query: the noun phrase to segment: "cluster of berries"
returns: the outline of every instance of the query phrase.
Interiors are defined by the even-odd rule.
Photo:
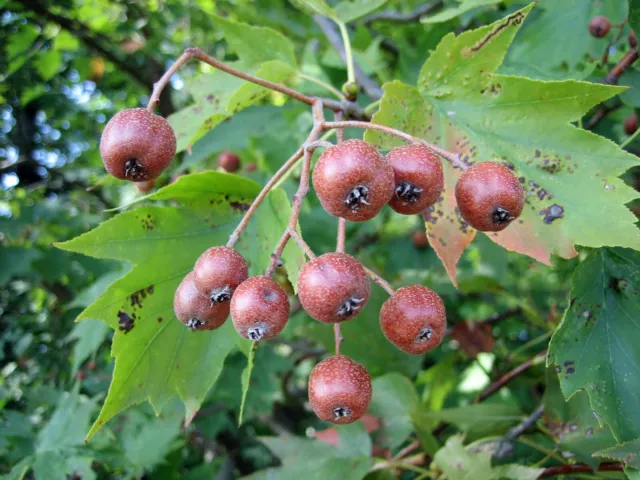
[[[434,205],[442,195],[444,184],[443,172],[439,158],[428,147],[417,144],[395,148],[384,157],[371,145],[361,140],[349,140],[327,149],[320,157],[313,172],[313,186],[324,209],[332,215],[354,222],[366,221],[376,216],[384,205],[388,204],[398,213],[407,215],[421,213]],[[484,162],[473,165],[462,174],[456,186],[455,192],[458,208],[462,219],[476,229],[482,231],[500,231],[521,214],[524,204],[524,193],[519,181],[509,168],[494,162]]]
[[[361,222],[374,218],[387,203],[400,214],[418,214],[433,206],[441,197],[444,186],[443,170],[438,157],[428,147],[416,144],[395,148],[384,157],[370,144],[361,140],[349,140],[327,148],[320,157],[313,171],[312,182],[321,204],[328,213],[349,221]],[[174,308],[177,318],[192,330],[212,330],[220,327],[230,315],[236,331],[243,337],[253,341],[267,340],[279,334],[285,328],[290,312],[289,298],[284,289],[268,275],[250,276],[248,265],[242,255],[229,246],[217,246],[208,249],[198,258],[192,271],[183,279],[174,295]],[[100,149],[106,169],[115,177],[140,182],[155,179],[169,163],[175,153],[177,139],[167,121],[144,109],[131,109],[120,112],[109,121],[101,140]],[[297,285],[300,302],[305,311],[318,322],[334,324],[354,319],[365,307],[370,295],[370,282],[365,268],[353,257],[341,252],[331,252],[312,259],[301,268]],[[524,202],[522,186],[509,168],[495,162],[483,162],[469,168],[460,176],[455,193],[461,218],[479,231],[500,231],[521,213]],[[441,344],[446,328],[446,312],[442,299],[433,291],[421,285],[412,285],[395,290],[380,310],[380,328],[390,342],[408,354],[423,354]],[[344,355],[335,355],[319,363],[312,371],[309,382],[309,397],[312,408],[321,419],[334,423],[351,423],[364,415],[371,397],[371,380],[366,368]]]

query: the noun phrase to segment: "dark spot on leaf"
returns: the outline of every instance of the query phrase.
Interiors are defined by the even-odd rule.
[[[564,208],[559,205],[555,204],[539,212],[541,215],[545,215],[543,220],[546,224],[550,224],[557,219],[564,218]]]
[[[162,323],[163,321],[163,317],[158,317],[157,319],[158,323]]]
[[[117,315],[119,319],[118,323],[118,327],[120,331],[122,331],[126,334],[134,328],[134,319],[130,317],[127,313],[123,311],[119,311]]]
[[[249,209],[250,205],[244,203],[238,202],[230,202],[230,205],[234,211],[239,212],[245,212]]]
[[[538,158],[541,156],[541,151],[537,149],[535,151],[535,157]]]
[[[571,374],[575,372],[575,369],[572,367],[570,367],[566,369],[567,374]]]

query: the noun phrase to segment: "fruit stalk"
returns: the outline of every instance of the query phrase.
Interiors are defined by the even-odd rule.
[[[323,129],[328,130],[336,128],[359,128],[375,130],[391,135],[395,136],[404,140],[409,143],[424,145],[435,154],[447,160],[456,168],[465,170],[469,167],[462,160],[459,154],[452,153],[417,137],[412,136],[402,131],[386,126],[369,122],[350,120],[352,121],[346,121],[324,122]]]
[[[336,252],[341,253],[345,253],[346,233],[346,220],[343,218],[339,218],[338,223],[337,240],[336,245]],[[341,345],[344,339],[341,333],[341,328],[340,323],[335,323],[334,326],[335,350],[335,355],[340,355]],[[343,132],[340,128],[338,131],[338,137],[339,141],[343,141]]]
[[[316,141],[322,131],[322,126],[324,122],[323,103],[320,99],[316,99],[313,104],[313,109],[314,125],[307,139],[302,147],[303,151],[303,162],[300,183],[297,191],[293,197],[292,211],[290,217],[288,225],[276,247],[272,256],[272,260],[264,275],[271,276],[273,273],[291,236],[291,232],[296,232],[299,217],[302,207],[303,201],[309,190],[309,180],[313,151],[308,148],[310,144]]]

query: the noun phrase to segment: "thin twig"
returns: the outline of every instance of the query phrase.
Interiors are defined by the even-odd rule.
[[[616,85],[618,82],[621,75],[637,60],[639,55],[638,50],[635,48],[626,53],[623,57],[608,73],[605,78],[605,83],[611,85]]]
[[[420,19],[423,16],[429,13],[433,10],[437,9],[443,6],[443,0],[435,0],[437,1],[428,2],[415,8],[411,11],[407,13],[403,13],[392,11],[385,11],[371,14],[359,20],[366,25],[378,21],[386,21],[396,23],[410,23]]]
[[[192,47],[186,49],[183,53],[154,86],[152,94],[149,100],[147,108],[151,111],[157,105],[161,93],[168,83],[172,75],[187,62],[194,58],[234,76],[283,94],[310,106],[314,105],[316,98],[304,94],[282,84],[272,82],[238,70],[229,66],[205,53],[197,47]],[[361,109],[351,102],[343,102],[330,99],[322,99],[323,106],[334,111],[343,111],[347,113],[351,116],[358,116],[363,118],[367,118],[364,114]]]
[[[339,218],[338,225],[337,239],[336,252],[345,253],[346,231],[346,220],[343,218]]]
[[[617,85],[620,77],[638,58],[638,51],[636,47],[626,53],[623,57],[607,74],[604,81],[606,84],[613,85]],[[618,101],[611,106],[609,106],[603,102],[598,110],[586,125],[586,130],[591,130],[604,118],[610,113],[622,106],[622,102]]]
[[[404,140],[409,143],[420,144],[425,146],[435,154],[446,159],[455,167],[466,171],[468,167],[461,159],[459,155],[445,150],[417,137],[412,136],[402,131],[390,127],[369,122],[357,121],[341,121],[339,122],[325,122],[323,128],[326,130],[334,128],[359,128],[375,130],[391,135],[395,136]]]
[[[346,229],[346,220],[343,218],[339,218],[338,222],[338,226],[336,246],[336,252],[341,253],[345,253]],[[341,333],[341,328],[340,323],[335,323],[334,326],[335,350],[335,355],[340,355],[340,350],[342,342],[344,338]],[[338,138],[341,136],[338,134]]]
[[[363,266],[364,269],[367,274],[372,280],[386,291],[390,295],[394,295],[394,290],[390,284],[383,278],[368,268]]]
[[[392,456],[392,461],[397,461],[401,460],[419,449],[421,445],[419,441],[415,440],[407,446],[402,449],[393,457]]]
[[[295,165],[298,160],[303,154],[303,147],[300,147],[278,170],[267,183],[255,199],[245,214],[241,221],[232,233],[227,243],[227,247],[231,248],[237,241],[241,233],[245,229],[254,213],[280,178]]]
[[[299,234],[294,230],[290,230],[290,237],[297,243],[299,247],[305,254],[311,260],[316,258],[316,256],[309,246]]]
[[[335,355],[340,355],[342,340],[343,342],[344,338],[341,333],[340,323],[335,323],[334,326],[335,349]]]
[[[546,354],[546,350],[541,352],[540,352],[530,359],[519,365],[488,386],[485,390],[480,393],[473,403],[477,403],[481,402],[498,391],[512,380],[535,364]]]
[[[528,416],[520,423],[509,430],[503,437],[498,440],[495,450],[492,455],[492,458],[497,459],[503,459],[508,457],[513,453],[514,443],[517,439],[536,423],[542,416],[544,412],[544,404],[541,404],[532,414]]]
[[[300,183],[297,191],[293,198],[293,203],[289,221],[287,228],[283,234],[272,255],[272,260],[265,273],[266,276],[271,276],[275,269],[289,240],[292,236],[292,232],[296,232],[299,217],[304,199],[309,191],[309,179],[313,152],[307,148],[309,144],[317,140],[320,135],[324,121],[323,104],[321,100],[315,99],[313,106],[314,125],[305,143],[302,147],[304,151],[303,156],[303,162]]]
[[[620,462],[606,462],[600,464],[596,470],[587,465],[580,464],[556,466],[546,468],[537,478],[548,478],[563,475],[568,475],[578,473],[591,473],[609,471],[624,471],[624,465]]]
[[[598,123],[602,120],[610,113],[618,109],[623,105],[621,101],[617,100],[614,104],[610,106],[604,103],[602,103],[599,109],[588,122],[585,127],[586,130],[591,130],[595,128]]]
[[[322,31],[331,45],[338,53],[344,62],[347,62],[345,47],[340,35],[337,30],[329,19],[319,16],[313,16],[314,21]],[[379,85],[371,78],[365,72],[355,60],[354,63],[354,71],[356,83],[363,88],[364,92],[372,99],[378,99],[382,97],[383,92]]]

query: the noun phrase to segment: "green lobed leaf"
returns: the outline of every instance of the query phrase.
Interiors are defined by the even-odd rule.
[[[242,478],[246,480],[270,479],[287,480],[298,480],[302,478],[313,480],[324,480],[328,478],[338,478],[342,480],[362,480],[373,464],[373,459],[368,456],[360,456],[358,449],[349,448],[344,450],[339,446],[332,446],[319,441],[290,436],[284,437],[263,437],[259,439],[282,461],[282,467],[266,469]],[[347,428],[351,433],[355,430]]]
[[[238,426],[242,425],[244,410],[249,389],[250,384],[251,374],[254,364],[255,351],[257,350],[259,343],[254,341],[250,345],[249,350],[247,356],[247,364],[242,374],[241,378],[242,392],[242,396],[240,405],[240,409],[238,417]]]
[[[591,69],[583,67],[585,62],[592,64],[603,56],[609,41],[613,39],[617,33],[617,28],[613,27],[606,38],[596,38],[590,35],[588,28],[589,22],[593,17],[601,15],[607,16],[613,24],[623,22],[627,16],[628,8],[627,0],[608,0],[604,2],[597,2],[578,0],[539,0],[535,9],[516,38],[505,60],[510,72],[530,72],[532,65],[536,70],[536,78],[545,79],[572,78],[579,79],[588,78]]]
[[[411,417],[418,405],[418,396],[412,383],[408,378],[396,373],[389,373],[380,377],[375,378],[372,383],[373,389],[373,396],[368,412],[382,419],[382,428],[376,433],[379,437],[376,443],[393,449],[402,444],[413,431],[412,419]]]
[[[617,459],[627,464],[627,466],[637,468],[635,469],[640,469],[640,438],[624,443],[594,454],[596,456]]]
[[[197,141],[221,122],[235,113],[256,103],[269,94],[270,90],[243,80],[221,71],[217,70],[212,73],[205,73],[188,82],[186,89],[194,99],[195,103],[169,116],[168,120],[175,130],[177,141],[177,152],[189,148]],[[252,26],[247,24],[234,22],[214,15],[213,22],[222,32],[231,49],[238,55],[239,61],[228,64],[239,70],[279,84],[296,76],[296,62],[294,49],[292,43],[280,33],[269,28]]]
[[[626,249],[614,249],[605,248],[591,251],[574,273],[570,304],[550,343],[547,363],[556,367],[564,396],[571,399],[577,392],[584,390],[589,395],[592,411],[602,424],[608,424],[617,440],[621,442],[636,439],[640,434],[640,418],[635,414],[637,407],[636,392],[640,390],[640,378],[636,373],[640,368],[640,352],[637,347],[637,341],[640,336],[640,325],[638,321],[640,309],[640,253]]]
[[[557,374],[552,368],[548,368],[545,376],[546,380],[546,385],[544,397],[545,409],[545,422],[553,433],[560,439],[559,443],[563,450],[571,452],[576,460],[587,464],[595,469],[601,461],[592,455],[599,450],[605,449],[617,443],[608,426],[600,427],[597,418],[593,415],[588,396],[586,392],[578,392],[566,401],[563,396]]]
[[[527,467],[515,464],[503,465],[492,467],[491,462],[491,452],[470,453],[464,446],[460,435],[456,435],[449,438],[444,446],[435,455],[433,462],[446,476],[447,480],[467,480],[473,478],[492,480],[512,479],[517,480],[535,480],[544,469]]]
[[[328,17],[334,20],[334,21],[338,19],[337,14],[324,0],[289,0],[292,4],[304,12],[310,15],[318,15]]]
[[[502,232],[488,235],[499,245],[549,264],[553,255],[569,258],[576,255],[575,245],[640,247],[640,236],[634,224],[635,216],[624,206],[639,195],[617,177],[639,162],[636,157],[620,149],[610,141],[570,125],[595,105],[621,92],[621,88],[573,81],[545,82],[496,74],[508,47],[529,10],[531,5],[491,25],[459,35],[447,34],[422,68],[417,88],[395,81],[385,85],[381,106],[372,121],[398,128],[460,154],[465,163],[490,160],[502,162],[513,167],[525,190],[526,203],[521,217]],[[461,172],[444,162],[445,190],[442,197],[425,215],[430,243],[443,261],[451,278],[455,280],[455,264],[476,233],[460,219],[456,209],[454,189]],[[365,138],[379,147],[388,149],[399,144],[397,140],[373,131],[367,131]],[[607,228],[593,228],[593,225],[607,225]]]
[[[69,336],[69,340],[76,340],[73,349],[71,375],[73,378],[84,361],[94,354],[104,341],[109,331],[109,326],[98,320],[89,319],[76,324]]]
[[[376,10],[385,4],[389,0],[344,0],[335,6],[335,11],[337,16],[342,22],[347,23],[351,22],[368,14]]]
[[[517,423],[521,419],[520,410],[517,406],[498,404],[485,403],[481,404],[474,404],[461,407],[445,409],[435,412],[428,411],[423,409],[417,411],[413,417],[414,423],[418,424],[434,426],[441,422],[451,423],[457,426],[463,431],[472,433],[475,435],[487,435],[491,433],[498,433],[504,431],[509,427]]]
[[[117,359],[113,379],[100,415],[89,434],[89,438],[109,419],[128,406],[148,400],[158,412],[173,394],[177,393],[185,404],[188,419],[192,417],[198,409],[206,393],[219,375],[225,358],[239,340],[229,321],[217,331],[193,332],[176,320],[173,311],[173,295],[179,283],[192,267],[198,256],[210,246],[225,244],[250,201],[261,189],[254,182],[232,175],[209,171],[182,177],[174,183],[147,197],[152,200],[170,200],[181,204],[162,206],[147,205],[119,214],[90,232],[56,246],[63,249],[98,257],[128,261],[136,264],[129,273],[109,286],[102,296],[81,313],[78,319],[98,318],[116,330],[111,353]],[[247,258],[251,274],[262,273],[270,263],[272,250],[289,220],[290,208],[283,190],[274,190],[267,197],[235,247]],[[288,244],[283,256],[288,271],[294,279],[305,258],[297,248]]]
[[[475,8],[494,5],[499,3],[503,0],[463,0],[462,2],[455,6],[443,10],[435,14],[423,16],[421,19],[421,23],[439,23],[448,21],[461,15]]]
[[[634,31],[640,31],[640,0],[629,0],[629,19],[628,17],[629,24]]]

